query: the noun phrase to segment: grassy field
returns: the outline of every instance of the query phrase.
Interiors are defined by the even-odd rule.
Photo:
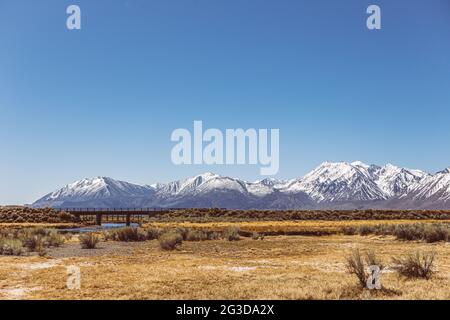
[[[316,220],[293,220],[289,221],[251,221],[229,222],[222,221],[216,222],[162,222],[151,222],[144,224],[144,227],[167,228],[193,228],[191,229],[222,231],[230,227],[236,227],[243,231],[254,232],[252,231],[263,233],[267,235],[318,235],[337,234],[342,232],[343,228],[348,227],[373,226],[384,224],[389,225],[412,224],[417,224],[417,220],[360,220],[338,221]],[[441,223],[443,220],[420,220],[420,223],[430,224],[435,223]]]
[[[279,235],[267,236],[262,240],[253,240],[249,237],[243,237],[240,241],[212,240],[195,242],[184,241],[177,251],[165,251],[160,248],[158,240],[130,243],[109,241],[99,243],[97,249],[89,250],[81,249],[77,236],[73,236],[62,247],[49,249],[47,256],[0,256],[0,298],[5,299],[450,299],[450,242],[427,243],[423,241],[401,241],[392,236],[334,234],[343,227],[373,224],[412,224],[418,222],[407,220],[390,220],[386,221],[273,221],[184,223],[168,222],[151,222],[148,226],[162,228],[187,227],[197,229],[207,228],[219,231],[234,226],[247,231],[301,233],[312,234],[308,236],[298,235]],[[373,250],[386,266],[381,276],[382,290],[361,289],[355,276],[347,272],[346,259],[356,248],[365,251]],[[404,278],[393,270],[392,258],[417,251],[436,253],[435,273],[430,280]],[[81,271],[81,290],[69,290],[66,286],[68,266],[78,266]],[[333,234],[320,236],[314,235],[317,230],[327,230]],[[421,223],[435,223],[433,219]]]

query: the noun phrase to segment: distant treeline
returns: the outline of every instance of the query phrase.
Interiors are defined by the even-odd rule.
[[[330,221],[349,220],[430,220],[450,220],[450,210],[373,210],[369,209],[344,211],[346,210],[231,210],[218,208],[204,209],[195,209],[184,209],[165,211],[160,212],[149,218],[150,221],[250,221],[272,221],[295,220],[326,220]],[[0,207],[0,222],[31,223],[50,223],[75,222],[78,220],[74,216],[68,213],[49,208],[36,209],[27,207],[13,206],[8,207]]]
[[[332,221],[345,220],[395,220],[399,219],[416,220],[426,220],[430,219],[437,220],[450,220],[450,210],[375,210],[369,209],[344,211],[346,210],[233,210],[213,208],[211,209],[185,209],[160,213],[152,219],[159,220],[202,220],[233,221],[256,220],[264,220],[268,221],[273,220],[328,220]]]

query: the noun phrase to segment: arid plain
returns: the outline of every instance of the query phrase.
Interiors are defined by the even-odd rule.
[[[26,252],[19,256],[0,256],[0,299],[7,299],[450,299],[450,243],[446,240],[429,241],[429,238],[411,240],[399,239],[398,235],[379,231],[387,229],[420,227],[426,229],[430,226],[448,227],[449,219],[425,219],[350,220],[342,221],[308,220],[224,221],[201,221],[183,218],[177,219],[166,217],[145,222],[141,225],[140,230],[184,230],[188,232],[207,232],[217,234],[231,229],[238,230],[240,235],[234,241],[220,236],[202,239],[187,236],[172,250],[163,250],[160,240],[126,241],[111,240],[104,232],[97,232],[98,242],[94,249],[81,249],[79,234],[65,234],[63,244],[48,248],[41,254]],[[350,273],[348,267],[348,257],[358,249],[362,254],[370,252],[375,253],[383,268],[381,274],[382,290],[370,290],[361,286],[354,274]],[[433,273],[429,279],[404,276],[398,272],[394,260],[418,252],[434,252]],[[77,266],[80,271],[80,289],[67,288],[68,266]],[[24,225],[3,223],[0,228],[8,230],[42,226],[42,223],[29,223]]]

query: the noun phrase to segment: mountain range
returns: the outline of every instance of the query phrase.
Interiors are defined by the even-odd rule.
[[[254,182],[249,182],[208,172],[191,178],[163,184],[139,185],[104,177],[99,177],[83,179],[67,185],[60,189],[46,195],[32,204],[33,207],[43,207],[136,208],[153,207],[188,208],[207,208],[211,207],[235,209],[365,209],[369,208],[380,209],[450,209],[450,167],[434,174],[429,174],[423,171],[403,168],[390,164],[384,166],[370,165],[357,161],[352,163],[342,162],[324,162],[303,177],[289,180],[279,180],[268,178]]]

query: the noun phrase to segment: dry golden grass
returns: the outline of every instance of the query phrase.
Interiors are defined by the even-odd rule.
[[[232,242],[220,240],[197,242],[183,242],[181,250],[170,252],[161,251],[156,240],[133,244],[129,253],[120,252],[113,254],[62,258],[22,257],[0,257],[0,298],[7,299],[216,299],[450,299],[450,247],[448,243],[429,244],[422,242],[407,242],[397,241],[392,237],[331,235],[319,237],[313,236],[273,236],[257,241],[248,238]],[[356,278],[346,272],[345,258],[353,248],[365,250],[374,250],[384,263],[389,265],[391,257],[417,250],[434,250],[437,254],[437,274],[430,280],[405,280],[389,270],[382,274],[382,284],[386,289],[382,291],[363,290],[358,287]],[[66,288],[66,266],[75,265],[81,267],[81,290],[70,290]],[[80,244],[68,244],[76,250]]]
[[[225,230],[229,227],[238,227],[244,231],[272,233],[309,233],[313,234],[314,232],[321,233],[340,233],[344,227],[353,227],[377,225],[384,224],[389,225],[427,223],[442,223],[443,220],[362,220],[338,221],[312,220],[292,220],[290,221],[256,221],[234,222],[153,222],[144,224],[144,227],[169,228],[184,227],[182,228],[203,229],[221,231]]]

